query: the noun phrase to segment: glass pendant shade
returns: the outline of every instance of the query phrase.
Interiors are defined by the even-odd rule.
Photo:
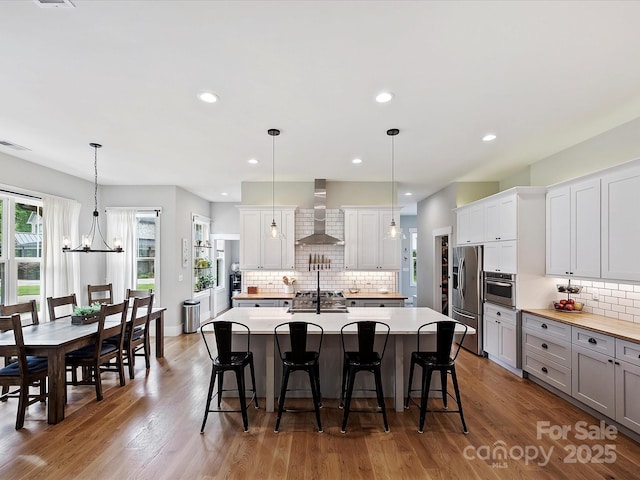
[[[394,137],[399,134],[399,129],[387,129],[387,135],[391,137],[391,204],[392,208],[391,215],[391,221],[385,233],[384,239],[395,239],[399,238],[404,239],[406,238],[400,227],[395,223],[395,215],[396,211],[395,204],[396,195],[395,186],[395,174],[394,141]]]

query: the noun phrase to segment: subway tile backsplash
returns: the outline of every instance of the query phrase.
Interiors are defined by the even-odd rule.
[[[295,290],[308,290],[316,288],[318,271],[314,267],[320,266],[320,283],[321,289],[330,290],[347,290],[355,284],[362,292],[376,292],[383,287],[391,291],[398,291],[398,273],[391,271],[344,271],[344,246],[330,245],[315,245],[313,246],[295,246],[296,267],[295,271],[253,271],[243,272],[243,292],[247,291],[247,286],[258,286],[258,292],[267,293],[282,293],[284,289],[283,276],[296,278],[294,285]],[[327,209],[326,233],[337,238],[344,239],[344,214],[338,209]],[[296,213],[296,239],[312,234],[314,226],[313,217],[314,213],[313,209],[299,209]],[[320,260],[324,254],[325,263],[313,263],[314,256]]]
[[[584,304],[583,310],[589,312],[607,317],[631,322],[640,323],[640,285],[621,284],[601,281],[572,280],[572,284],[578,286],[583,286],[582,291],[578,294],[571,295],[571,298]],[[557,279],[557,284],[566,284],[568,279]],[[558,293],[558,299],[566,298],[566,294]]]

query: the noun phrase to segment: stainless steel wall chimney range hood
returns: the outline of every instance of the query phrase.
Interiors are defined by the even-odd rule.
[[[314,188],[314,234],[302,238],[296,241],[296,245],[344,245],[344,241],[326,234],[326,179],[315,179]]]

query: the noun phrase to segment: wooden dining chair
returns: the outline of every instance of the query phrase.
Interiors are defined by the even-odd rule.
[[[124,341],[124,354],[128,368],[130,379],[134,379],[135,356],[144,356],[146,369],[150,370],[150,350],[149,329],[150,316],[153,304],[153,294],[145,297],[133,297],[133,303],[131,313],[131,320],[127,322]],[[144,353],[136,353],[142,351]]]
[[[113,298],[112,283],[102,285],[88,285],[88,301],[90,305],[96,302],[103,304],[113,304]]]
[[[148,297],[153,294],[153,289],[127,289],[126,292],[125,298],[127,299]]]
[[[123,354],[124,335],[127,313],[127,301],[118,304],[102,305],[98,321],[96,344],[86,346],[68,353],[65,358],[66,365],[73,368],[84,367],[89,370],[87,377],[74,383],[78,385],[95,385],[97,401],[103,400],[101,377],[101,372],[105,370],[115,371],[109,366],[113,365],[118,373],[121,387],[125,385]],[[107,342],[104,331],[106,318],[113,315],[119,319],[119,328],[117,334],[119,338],[119,343]],[[114,359],[115,364],[108,364]]]
[[[10,305],[0,305],[0,315],[5,316],[10,316],[16,314],[20,314],[21,320],[23,326],[35,325],[39,324],[37,305],[35,300],[30,300],[32,301]],[[26,314],[27,318],[27,323],[24,322],[25,318],[22,314]]]
[[[16,431],[24,426],[26,410],[28,406],[39,401],[45,402],[47,396],[46,387],[46,380],[48,369],[48,361],[46,357],[39,357],[27,356],[22,331],[22,325],[19,314],[14,314],[13,316],[0,316],[0,331],[12,332],[14,340],[13,344],[7,345],[0,345],[0,356],[15,357],[16,361],[0,369],[0,383],[1,387],[20,386],[16,392],[19,399],[17,417],[15,427]],[[40,387],[40,392],[36,394],[30,394],[29,388],[36,385]],[[4,398],[12,394],[3,395]]]
[[[70,316],[73,310],[77,305],[77,301],[75,293],[73,294],[61,297],[48,297],[47,300],[49,315],[49,320],[54,321],[61,318]],[[64,313],[60,314],[60,310],[56,310],[60,307],[66,307],[61,311]]]

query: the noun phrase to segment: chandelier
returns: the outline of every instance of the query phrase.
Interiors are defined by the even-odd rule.
[[[122,243],[121,239],[117,237],[113,239],[113,247],[109,246],[103,237],[98,220],[99,216],[97,205],[97,191],[98,187],[97,164],[97,150],[103,146],[97,143],[88,144],[94,149],[94,207],[91,227],[87,235],[82,235],[81,245],[71,249],[70,238],[69,234],[63,237],[63,252],[107,253],[112,252],[119,253],[123,252]],[[100,248],[92,248],[95,244],[96,232],[102,244],[97,246]]]

